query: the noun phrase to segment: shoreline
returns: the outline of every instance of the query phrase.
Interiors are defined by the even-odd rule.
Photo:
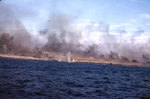
[[[63,62],[76,63],[88,63],[101,64],[112,65],[116,65],[131,66],[146,67],[150,67],[150,65],[148,64],[139,63],[129,62],[124,62],[116,60],[111,60],[97,59],[96,58],[90,59],[92,57],[88,58],[90,57],[80,57],[78,56],[77,58],[73,58],[76,60],[72,61],[68,61],[64,59],[61,60],[54,58],[54,55],[53,58],[43,57],[39,58],[31,56],[23,56],[19,55],[7,54],[0,54],[0,58],[7,58],[18,59],[33,60],[49,61],[51,61]]]

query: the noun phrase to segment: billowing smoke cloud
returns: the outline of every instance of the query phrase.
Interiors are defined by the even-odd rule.
[[[142,38],[146,37],[144,35],[144,31],[142,30],[138,30],[134,32],[132,33],[134,34],[128,34],[125,30],[117,35],[114,35],[110,33],[109,25],[101,23],[87,23],[75,24],[75,22],[69,17],[65,15],[53,15],[49,20],[46,30],[44,34],[46,35],[48,40],[44,47],[45,50],[51,51],[64,52],[66,53],[71,51],[73,53],[79,53],[86,56],[91,56],[97,58],[111,59],[115,60],[128,61],[139,62],[143,62],[149,58],[150,53],[148,52],[149,46],[148,47],[149,42],[149,38],[145,39]],[[140,36],[139,34],[140,31]]]
[[[47,51],[51,51],[65,53],[72,53],[79,54],[85,56],[89,56],[97,58],[102,58],[108,60],[110,59],[115,60],[125,61],[142,62],[149,61],[150,56],[149,49],[150,51],[149,38],[145,33],[145,31],[141,29],[137,29],[137,31],[133,31],[133,33],[128,33],[126,29],[124,28],[120,28],[117,33],[113,34],[110,30],[110,26],[107,24],[101,23],[87,22],[79,23],[81,22],[76,22],[76,19],[70,16],[63,14],[57,14],[51,15],[46,24],[45,29],[40,31],[40,37],[44,39],[43,40],[39,40],[38,37],[33,37],[32,33],[31,32],[26,30],[26,29],[20,20],[24,15],[20,14],[15,8],[10,5],[0,4],[0,51],[5,53],[10,52],[16,53],[25,52],[35,52],[40,50]],[[37,41],[41,41],[41,46]],[[34,38],[36,38],[36,43]]]
[[[21,12],[15,8],[17,6],[10,5],[8,4],[0,3],[0,48],[2,52],[17,53],[31,52],[35,47],[36,44],[33,41],[32,36],[26,29],[20,20],[20,18],[22,18],[25,14],[22,12]]]
[[[70,17],[63,15],[55,15],[51,16],[48,23],[46,28],[46,32],[45,34],[47,35],[48,41],[45,46],[45,49],[51,51],[66,52],[64,53],[71,51],[79,51],[80,49],[80,42],[79,44],[80,38],[80,31],[77,31],[75,27],[73,27],[72,23],[70,22],[72,22]]]

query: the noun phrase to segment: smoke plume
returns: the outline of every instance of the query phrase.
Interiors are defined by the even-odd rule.
[[[50,51],[63,52],[68,53],[66,52],[77,53],[86,56],[91,56],[97,58],[109,59],[114,60],[127,61],[140,62],[144,62],[149,59],[149,57],[150,53],[148,52],[149,46],[149,40],[145,40],[141,42],[138,41],[138,37],[140,40],[141,36],[145,32],[141,30],[138,30],[131,35],[130,36],[125,32],[121,35],[114,35],[110,33],[109,25],[101,23],[83,24],[74,24],[74,20],[69,17],[65,15],[53,15],[49,20],[47,25],[45,31],[44,35],[46,35],[48,40],[44,47],[43,46],[44,50]],[[135,33],[140,31],[140,35],[136,35]]]
[[[24,15],[22,15],[23,13],[16,9],[15,6],[7,4],[0,3],[0,48],[1,52],[16,53],[21,53],[22,55],[25,54],[32,52],[32,51],[35,47],[36,44],[32,41],[35,41],[32,39],[32,35],[28,32],[20,20]]]
[[[43,30],[43,26],[40,31],[41,32],[37,32],[39,36],[35,37],[34,37],[31,32],[27,30],[25,26],[23,25],[21,20],[22,18],[27,15],[19,11],[14,7],[16,6],[1,3],[0,6],[0,52],[3,53],[18,53],[23,55],[27,55],[33,53],[38,57],[41,55],[37,55],[40,51],[50,51],[62,53],[66,53],[69,56],[73,53],[77,54],[88,57],[87,56],[109,60],[131,61],[136,62],[145,62],[149,61],[150,57],[150,52],[149,54],[150,47],[149,42],[149,38],[146,40],[140,39],[144,37],[145,37],[145,31],[141,29],[138,29],[132,33],[129,34],[125,29],[119,29],[119,34],[115,35],[111,33],[109,24],[107,24],[100,22],[92,22],[84,23],[77,22],[77,19],[71,16],[64,14],[55,14],[51,15],[45,24],[46,24]],[[42,38],[42,40],[40,39],[38,38]],[[27,16],[30,17],[30,15]]]

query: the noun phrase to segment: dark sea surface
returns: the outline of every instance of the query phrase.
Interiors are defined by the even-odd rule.
[[[0,58],[0,99],[140,99],[140,97],[150,96],[150,68],[138,67],[123,66],[111,65],[96,64],[82,63],[68,63],[64,62],[46,61],[40,61],[16,59],[12,59]]]

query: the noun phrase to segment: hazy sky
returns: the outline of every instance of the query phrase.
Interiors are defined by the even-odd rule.
[[[21,20],[26,27],[30,30],[30,29],[34,29],[34,30],[38,29],[48,20],[51,15],[56,14],[64,14],[70,16],[77,23],[81,23],[79,24],[86,23],[94,24],[99,23],[103,23],[108,25],[110,29],[110,32],[117,32],[121,33],[132,32],[139,33],[143,32],[149,34],[150,32],[150,0],[2,0],[2,4],[10,5],[10,6],[14,7],[20,16],[22,16],[21,14],[25,13],[24,17],[20,17]]]

